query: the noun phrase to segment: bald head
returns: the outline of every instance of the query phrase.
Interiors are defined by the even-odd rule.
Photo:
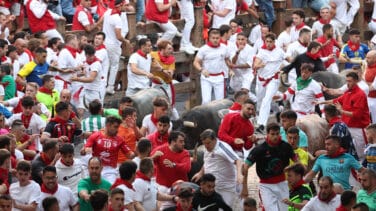
[[[20,54],[24,52],[24,48],[28,47],[27,46],[27,41],[25,39],[19,38],[17,39],[16,40],[13,45],[16,47],[16,50],[18,54]]]
[[[68,103],[70,103],[71,98],[71,94],[70,90],[66,89],[62,89],[64,90],[61,90],[60,95],[60,101]]]
[[[366,61],[368,66],[375,64],[376,64],[376,50],[372,50],[368,52],[366,56]]]

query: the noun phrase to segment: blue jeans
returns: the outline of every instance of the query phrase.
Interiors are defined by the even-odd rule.
[[[292,0],[292,7],[295,8],[305,8],[307,4],[307,0]]]
[[[313,0],[309,1],[309,7],[314,10],[314,11],[319,12],[321,8],[322,7],[329,4],[329,0]]]
[[[257,4],[258,4],[262,11],[264,11],[265,16],[267,25],[271,28],[272,26],[272,24],[275,20],[275,16],[274,12],[273,1],[271,0],[256,0]]]
[[[141,21],[143,17],[145,8],[145,0],[137,0],[136,5],[136,23]]]

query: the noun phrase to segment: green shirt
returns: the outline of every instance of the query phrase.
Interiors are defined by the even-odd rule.
[[[1,81],[4,85],[5,96],[4,97],[4,101],[15,97],[16,91],[16,84],[12,76],[8,75],[5,75],[2,79],[2,81]]]
[[[89,194],[93,191],[100,189],[101,189],[105,190],[109,192],[110,191],[111,183],[106,180],[102,178],[100,184],[93,184],[90,178],[90,177],[82,179],[81,179],[78,184],[78,193],[83,190],[87,190]],[[80,211],[91,211],[93,210],[89,202],[87,202],[79,197]]]
[[[104,117],[110,116],[114,116],[120,119],[122,119],[122,118],[119,113],[119,110],[114,108],[110,108],[108,109],[104,109],[103,116],[104,114]]]
[[[357,196],[357,203],[363,202],[367,204],[369,208],[370,211],[376,211],[376,191],[372,192],[374,193],[369,194],[363,189],[362,189],[358,191]]]
[[[295,203],[296,204],[302,203],[305,200],[309,201],[312,197],[313,197],[312,192],[309,186],[305,184],[294,190],[290,190],[289,197],[291,202]],[[297,209],[291,206],[289,206],[288,211],[297,211],[300,209]]]
[[[36,97],[38,101],[39,102],[44,104],[47,108],[51,114],[51,116],[54,116],[54,107],[56,103],[60,101],[60,99],[59,92],[54,89],[53,92],[52,96],[49,94],[48,94],[38,91]]]

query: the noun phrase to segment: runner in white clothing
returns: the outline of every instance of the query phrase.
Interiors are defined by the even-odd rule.
[[[334,3],[336,6],[336,14],[333,20],[333,24],[334,28],[337,28],[340,34],[344,34],[347,28],[351,25],[353,21],[355,16],[359,10],[360,6],[359,0],[331,0],[331,3]],[[347,6],[349,5],[350,7]]]
[[[213,17],[212,28],[218,28],[222,25],[226,24],[227,25],[229,24],[231,19],[235,18],[236,6],[236,0],[212,0],[211,2],[211,6],[213,13]]]
[[[305,17],[305,14],[303,10],[298,9],[298,10],[293,11],[292,15],[293,23],[294,26],[292,28],[290,33],[291,37],[291,40],[294,41],[298,40],[300,31],[301,29],[306,28],[310,30],[312,29],[309,26],[305,25],[304,21]]]
[[[102,32],[97,32],[94,38],[94,45],[96,52],[95,51],[95,56],[100,60],[102,64],[101,79],[101,80],[105,82],[101,85],[105,85],[104,86],[100,88],[100,90],[101,96],[105,96],[105,90],[107,83],[107,79],[109,68],[109,58],[107,50],[105,45],[104,44],[105,38],[106,40],[106,35]]]

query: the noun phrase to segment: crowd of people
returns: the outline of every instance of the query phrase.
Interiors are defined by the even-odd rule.
[[[154,0],[131,2],[124,0],[28,0],[20,1],[0,0],[0,210],[135,210],[139,211],[170,210],[271,210],[376,210],[376,36],[367,42],[361,43],[359,29],[350,27],[359,8],[359,0],[292,0],[287,3],[297,9],[285,21],[284,31],[277,35],[270,30],[275,17],[272,1],[220,0],[202,1],[180,0]],[[180,51],[194,55],[193,66],[200,74],[202,104],[232,96],[235,101],[220,123],[218,133],[211,128],[203,128],[197,141],[203,144],[203,154],[185,149],[188,134],[172,129],[174,120],[180,118],[175,106],[175,62],[173,40],[176,36],[180,41]],[[136,50],[130,55],[127,66],[128,83],[125,96],[119,101],[118,108],[103,108],[104,97],[115,93],[122,45],[129,45],[127,12],[136,12],[136,23],[141,26],[150,23],[156,23],[163,32],[156,41],[145,36],[139,36]],[[296,124],[300,120],[310,117],[314,113],[327,122],[328,136],[324,138],[325,149],[310,151],[314,141]],[[141,128],[137,124],[137,113],[131,96],[151,87],[163,87],[169,97],[154,97],[153,111],[143,118]],[[202,36],[206,42],[203,46],[192,46],[191,32],[195,22],[193,5],[204,6],[203,14],[204,28]],[[255,164],[258,179],[259,201],[249,196],[249,168]],[[248,35],[242,31],[242,24],[235,16],[246,12],[259,20]],[[56,20],[64,20],[72,24],[72,31],[85,31],[93,34],[93,39],[74,33],[60,34],[56,28]],[[185,23],[181,33],[170,20],[170,10],[177,6]],[[339,84],[338,78],[345,78],[345,84],[340,88],[329,86],[313,79],[313,73]],[[319,14],[312,26],[306,25],[304,9],[308,5]],[[291,85],[285,92],[279,92],[280,79],[284,74]],[[376,4],[369,27],[375,33]],[[22,31],[26,15],[31,34]],[[202,167],[194,172],[194,165],[203,161]],[[280,124],[269,120],[271,116],[276,116]],[[259,16],[259,11],[264,11],[265,19]]]

